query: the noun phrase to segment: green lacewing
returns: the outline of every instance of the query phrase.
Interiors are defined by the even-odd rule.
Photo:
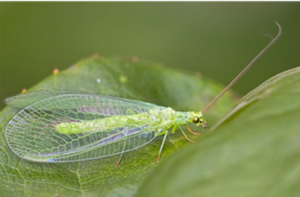
[[[5,138],[8,145],[13,152],[21,158],[36,162],[47,162],[58,163],[88,160],[106,157],[114,155],[120,155],[119,163],[122,157],[123,153],[131,151],[148,144],[158,136],[164,135],[162,143],[158,153],[157,161],[159,161],[165,141],[170,129],[173,134],[178,127],[186,139],[191,141],[187,136],[181,126],[186,125],[189,132],[196,135],[186,124],[192,123],[207,129],[207,124],[203,117],[204,113],[231,87],[235,84],[238,80],[269,47],[277,40],[281,33],[281,26],[276,22],[279,30],[277,35],[240,73],[219,95],[200,112],[178,112],[169,107],[165,107],[141,101],[115,97],[111,96],[81,93],[57,92],[35,92],[22,94],[6,99],[6,103],[11,107],[15,107],[18,103],[31,97],[39,98],[36,101],[22,109],[10,120],[5,129]]]

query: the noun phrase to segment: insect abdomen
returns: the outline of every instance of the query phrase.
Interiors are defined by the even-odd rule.
[[[146,123],[149,119],[149,115],[145,113],[145,114],[130,115],[124,116],[112,116],[100,119],[95,119],[90,121],[72,122],[63,122],[57,125],[56,124],[56,128],[57,132],[64,134],[70,135],[71,134],[76,134],[94,132],[109,132],[117,128],[130,127],[139,127]]]

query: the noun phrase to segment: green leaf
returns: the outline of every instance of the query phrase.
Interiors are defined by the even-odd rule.
[[[5,126],[17,110],[7,106],[0,114],[0,194],[5,197],[28,196],[32,197],[55,196],[133,196],[144,179],[156,165],[157,154],[162,141],[162,136],[158,137],[155,141],[139,149],[125,154],[120,164],[115,169],[113,166],[120,156],[116,156],[88,161],[58,164],[52,163],[37,163],[24,160],[15,155],[8,147],[5,141]],[[67,70],[50,76],[28,91],[41,91],[66,90],[76,92],[89,92],[116,96],[140,100],[164,106],[169,106],[177,110],[192,110],[199,111],[220,92],[223,87],[203,77],[198,73],[186,73],[162,67],[161,65],[139,60],[123,59],[94,57],[81,61]],[[234,98],[228,93],[207,114],[206,119],[211,126],[226,113],[233,106]],[[189,142],[185,140],[181,133],[177,132],[168,139],[163,151],[162,161],[171,159],[176,154],[171,154]],[[20,109],[42,98],[40,97],[32,97],[25,100],[16,100],[10,105]],[[192,128],[196,131],[203,131],[199,128]]]
[[[262,196],[266,197],[299,196],[300,192],[300,148],[299,144],[300,138],[300,101],[300,67],[279,74],[270,79],[244,97],[239,103],[218,125],[213,132],[202,136],[198,139],[197,143],[186,146],[175,155],[167,160],[161,162],[140,188],[137,196],[183,197],[210,196],[216,197],[233,196]]]

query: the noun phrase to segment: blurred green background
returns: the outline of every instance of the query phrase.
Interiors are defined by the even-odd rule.
[[[132,2],[128,3],[118,2],[103,2],[73,3],[47,2],[43,3],[29,2],[0,2],[0,111],[4,106],[3,100],[7,97],[20,93],[23,88],[29,88],[47,76],[51,74],[54,68],[62,70],[67,68],[81,59],[97,53],[101,56],[114,57],[138,56],[139,58],[162,63],[166,66],[200,73],[225,84],[229,83],[244,66],[270,41],[270,36],[277,35],[277,28],[273,21],[277,21],[282,25],[283,33],[279,40],[256,64],[241,80],[233,89],[241,94],[245,94],[270,77],[284,70],[295,67],[300,65],[300,3],[282,2],[249,2],[245,3],[237,2],[226,3],[220,2]]]

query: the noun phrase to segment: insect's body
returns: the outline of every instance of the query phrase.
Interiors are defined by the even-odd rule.
[[[168,129],[175,125],[179,125],[191,123],[194,117],[202,117],[199,119],[203,119],[201,112],[177,112],[169,107],[167,108],[163,108],[150,110],[144,113],[130,115],[130,111],[127,115],[110,116],[103,119],[96,119],[88,121],[88,120],[80,122],[63,122],[57,125],[56,124],[56,128],[57,132],[64,134],[75,134],[91,132],[108,132],[115,129],[125,127],[136,127],[134,128],[145,126],[145,123],[151,124],[151,128],[161,125],[165,125],[164,130]],[[157,135],[165,134],[160,128],[152,131]],[[203,127],[207,127],[204,124]]]

